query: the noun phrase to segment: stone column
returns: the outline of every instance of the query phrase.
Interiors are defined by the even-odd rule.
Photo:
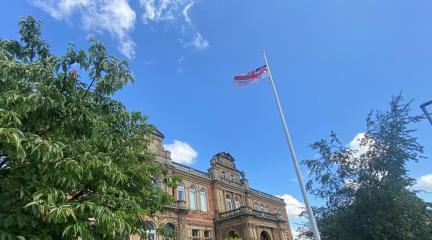
[[[252,224],[248,223],[244,226],[244,237],[248,239],[254,239],[254,235],[253,232],[254,226]]]

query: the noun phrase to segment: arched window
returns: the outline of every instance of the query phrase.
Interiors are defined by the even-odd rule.
[[[223,171],[221,173],[221,179],[225,179],[226,177],[226,173],[227,172]]]
[[[156,228],[155,224],[149,221],[145,221],[144,224],[144,228],[142,232],[141,239],[155,240],[156,238]]]
[[[175,228],[173,224],[172,223],[168,223],[164,226],[163,230],[164,229],[165,234],[167,234],[167,237],[164,238],[164,240],[174,240],[175,230]]]
[[[190,208],[195,210],[196,208],[197,210],[196,205],[196,193],[195,188],[192,184],[189,189],[189,198]]]
[[[255,210],[258,210],[259,212],[260,208],[259,205],[256,201],[255,204]]]
[[[260,211],[264,211],[264,206],[261,202],[260,207]]]
[[[236,209],[240,208],[241,204],[239,196],[236,196],[235,199],[235,207]]]
[[[235,177],[234,174],[231,173],[230,176],[231,181],[235,182],[233,181],[235,181]]]
[[[229,211],[233,210],[231,195],[229,194],[227,194],[226,197],[226,207],[227,211]]]
[[[177,188],[177,200],[180,201],[185,201],[184,186],[184,184],[183,183],[179,183],[179,184]]]
[[[201,210],[205,212],[209,211],[208,210],[207,205],[207,197],[205,188],[204,187],[200,189],[200,198]]]

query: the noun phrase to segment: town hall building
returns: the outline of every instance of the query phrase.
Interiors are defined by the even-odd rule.
[[[171,153],[162,146],[163,134],[157,131],[154,136],[150,149],[156,156],[156,160],[165,165],[168,170],[168,174],[179,175],[182,180],[176,189],[171,189],[164,187],[166,191],[172,193],[177,201],[173,206],[167,206],[167,211],[150,218],[146,218],[144,222],[147,230],[147,238],[153,240],[164,240],[164,238],[158,235],[156,230],[157,226],[163,225],[168,229],[176,232],[179,240],[222,240],[231,236],[236,236],[254,240],[292,240],[292,235],[285,206],[284,200],[277,197],[249,187],[249,181],[245,177],[245,173],[238,169],[234,159],[229,153],[223,152],[214,155],[210,161],[210,168],[205,172],[171,161]],[[129,236],[134,240],[140,238],[137,236]]]

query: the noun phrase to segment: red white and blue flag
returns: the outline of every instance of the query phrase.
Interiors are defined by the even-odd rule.
[[[268,69],[266,65],[264,65],[246,74],[244,74],[238,75],[234,77],[234,83],[239,86],[243,86],[256,81],[263,77],[267,76]]]

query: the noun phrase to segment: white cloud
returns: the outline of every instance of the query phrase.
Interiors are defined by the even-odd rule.
[[[200,50],[205,49],[210,46],[207,40],[202,37],[202,36],[196,29],[189,14],[190,10],[195,4],[199,0],[140,0],[140,4],[144,11],[142,15],[142,19],[145,24],[153,23],[166,22],[170,22],[174,24],[180,28],[180,31],[183,35],[179,42],[188,42],[182,46],[187,47],[192,47]]]
[[[195,161],[198,154],[188,143],[177,140],[174,140],[172,144],[164,144],[164,148],[172,153],[171,154],[172,161],[184,164],[191,164]]]
[[[284,199],[284,201],[286,204],[286,210],[290,221],[298,219],[300,214],[305,210],[305,205],[290,194],[284,194],[282,195],[275,195],[278,197]]]
[[[363,154],[367,152],[369,148],[367,145],[362,144],[362,140],[363,142],[365,138],[365,133],[361,132],[360,132],[352,139],[348,145],[348,146],[350,149],[355,151],[354,157],[358,157]]]
[[[136,16],[135,12],[129,5],[127,0],[29,0],[35,5],[48,13],[53,17],[59,20],[66,20],[75,12],[79,12],[83,26],[86,31],[103,32],[105,31],[111,34],[118,42],[118,50],[124,55],[129,58],[133,58],[135,54],[135,43],[129,35],[134,28]]]
[[[418,178],[416,183],[413,187],[413,189],[418,190],[424,191],[430,193],[432,193],[432,173],[419,177],[421,178]]]

